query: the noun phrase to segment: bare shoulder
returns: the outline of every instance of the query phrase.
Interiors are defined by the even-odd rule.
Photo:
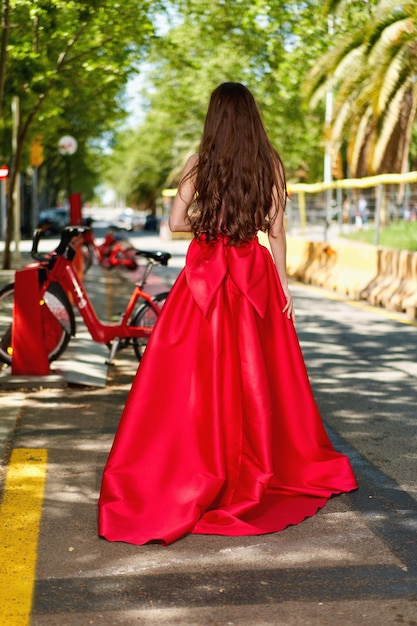
[[[183,169],[179,186],[182,190],[185,187],[192,187],[194,184],[195,174],[194,169],[198,162],[198,155],[193,153],[188,159]]]
[[[190,171],[197,165],[198,161],[198,154],[192,154],[188,159],[184,168],[184,174],[188,173]]]

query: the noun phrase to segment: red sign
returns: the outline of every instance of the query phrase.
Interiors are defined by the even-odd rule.
[[[8,167],[6,166],[1,166],[0,169],[0,180],[7,178],[9,171]]]

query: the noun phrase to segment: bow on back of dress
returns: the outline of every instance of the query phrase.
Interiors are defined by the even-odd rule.
[[[237,245],[230,245],[226,237],[219,236],[215,241],[206,242],[204,238],[194,239],[190,244],[187,255],[185,272],[188,286],[196,303],[203,315],[207,317],[211,304],[227,275],[237,288],[250,302],[260,316],[264,318],[268,296],[268,283],[265,259],[265,254],[269,254],[268,250],[258,243],[257,238]]]

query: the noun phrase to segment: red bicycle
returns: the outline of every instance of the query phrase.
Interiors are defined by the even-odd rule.
[[[72,265],[76,252],[76,245],[81,243],[87,230],[86,226],[67,227],[62,231],[60,244],[51,254],[38,254],[38,246],[42,231],[35,230],[31,254],[39,263],[40,300],[43,335],[46,351],[50,362],[58,358],[65,350],[71,337],[75,335],[76,329],[74,311],[69,299],[71,297],[81,316],[93,340],[108,345],[110,349],[108,362],[111,363],[117,350],[132,344],[137,358],[141,359],[156,321],[169,292],[159,293],[152,297],[143,289],[155,263],[166,267],[171,256],[168,252],[135,250],[135,254],[147,261],[141,280],[135,284],[130,298],[117,323],[106,324],[100,321],[87,294]],[[11,366],[13,357],[12,336],[13,311],[15,286],[13,282],[0,290],[0,361]]]
[[[90,225],[87,231],[83,234],[82,249],[84,264],[84,270],[87,271],[95,261],[104,268],[109,269],[116,267],[123,267],[129,270],[134,270],[138,268],[136,250],[129,241],[118,233],[116,229],[110,227],[105,235],[103,243],[98,245],[95,240],[92,228]]]

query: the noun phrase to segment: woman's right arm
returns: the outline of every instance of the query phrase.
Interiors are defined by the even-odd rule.
[[[191,232],[191,227],[187,218],[188,210],[192,203],[195,195],[194,178],[189,176],[188,175],[195,165],[199,155],[193,155],[188,160],[185,166],[177,192],[172,205],[169,217],[169,227],[172,232]]]

